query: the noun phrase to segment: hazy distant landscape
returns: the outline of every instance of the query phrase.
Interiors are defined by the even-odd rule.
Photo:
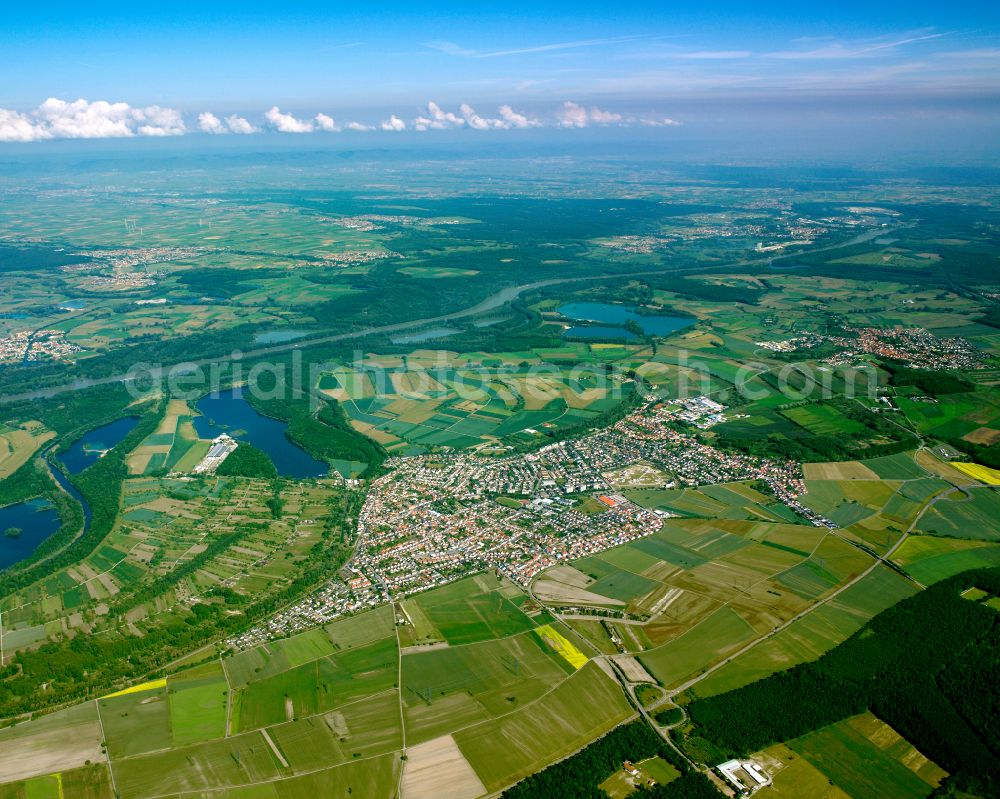
[[[198,8],[186,4],[139,19],[114,9],[12,9],[0,39],[0,68],[12,78],[0,94],[0,799],[475,799],[992,798],[1000,794],[1000,492],[1000,168],[996,146],[997,13],[984,8],[629,8],[541,5],[455,14],[452,9]]]

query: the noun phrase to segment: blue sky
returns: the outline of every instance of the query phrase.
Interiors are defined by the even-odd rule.
[[[0,138],[58,138],[86,133],[117,135],[188,132],[339,131],[347,128],[402,129],[627,126],[668,127],[721,117],[730,107],[809,108],[811,113],[858,113],[859,108],[917,113],[993,113],[1000,87],[1000,3],[707,3],[686,1],[635,4],[522,2],[494,4],[424,2],[363,4],[334,2],[273,4],[177,3],[165,4],[35,3],[5,9],[0,38]],[[49,97],[67,104],[39,109]],[[121,103],[116,112],[90,103]]]

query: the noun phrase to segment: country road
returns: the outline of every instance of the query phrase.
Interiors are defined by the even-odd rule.
[[[829,602],[865,578],[891,557],[905,542],[914,528],[926,512],[940,500],[957,491],[964,491],[957,485],[936,495],[922,508],[908,528],[883,556],[878,556],[870,566],[856,577],[843,585],[829,595],[823,598],[764,635],[750,642],[736,652],[710,667],[703,672],[674,689],[668,692],[668,700],[672,700],[706,678],[713,673],[750,650],[780,633],[798,621]],[[914,584],[921,585],[917,581],[913,580]]]

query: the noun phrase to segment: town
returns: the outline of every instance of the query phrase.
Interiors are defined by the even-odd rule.
[[[398,457],[386,462],[389,473],[372,481],[358,520],[355,553],[338,576],[319,590],[264,623],[226,642],[237,650],[324,623],[335,618],[451,582],[476,571],[491,570],[526,588],[546,568],[620,545],[659,531],[667,512],[640,507],[618,492],[608,477],[643,463],[673,476],[672,483],[683,487],[752,480],[813,525],[831,528],[837,526],[797,501],[805,487],[800,466],[795,462],[769,460],[721,451],[685,431],[688,424],[704,428],[703,418],[718,418],[724,406],[702,397],[680,405],[652,404],[634,411],[610,427],[576,439],[555,442],[533,452],[496,458],[469,452]]]
[[[67,339],[64,331],[51,329],[33,331],[20,331],[0,339],[0,362],[31,362],[49,359],[64,359],[82,350],[80,347]]]
[[[833,336],[811,333],[775,341],[756,341],[756,346],[773,352],[788,353],[815,348],[825,343],[831,344],[840,349],[835,355],[825,358],[825,362],[835,366],[851,365],[872,355],[901,361],[911,368],[933,370],[962,369],[982,369],[987,365],[985,357],[971,342],[959,337],[942,338],[920,327],[904,328],[847,327],[844,332],[848,335]]]

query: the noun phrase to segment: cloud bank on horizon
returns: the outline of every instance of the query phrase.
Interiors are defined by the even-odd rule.
[[[0,108],[0,141],[35,141],[51,139],[89,139],[146,136],[160,137],[181,135],[187,132],[187,126],[180,111],[159,106],[135,107],[123,102],[89,101],[81,99],[71,102],[55,98],[50,98],[29,113]]]
[[[284,134],[302,134],[379,131],[390,132],[446,130],[519,130],[544,127],[558,129],[614,126],[675,127],[682,123],[668,117],[629,115],[566,101],[549,115],[541,118],[521,113],[508,104],[501,105],[494,116],[482,116],[470,104],[462,103],[456,112],[445,110],[432,100],[413,118],[407,119],[395,114],[371,124],[354,120],[341,123],[322,111],[308,118],[288,113],[275,106],[263,113],[258,125],[237,114],[220,117],[209,110],[187,120],[179,110],[157,106],[134,107],[125,102],[89,101],[82,99],[70,102],[52,97],[33,110],[22,111],[0,108],[0,142],[33,142],[57,139],[92,139],[177,136],[193,133],[216,135],[250,135],[269,131]]]
[[[597,127],[674,128],[680,118],[693,129],[737,130],[736,119],[771,128],[801,124],[802,112],[815,115],[816,124],[888,119],[895,112],[910,120],[936,118],[960,125],[972,116],[1000,124],[1000,5],[925,4],[894,0],[852,8],[762,0],[751,7],[733,0],[706,5],[692,0],[613,9],[589,0],[509,0],[501,10],[483,8],[458,16],[432,2],[418,11],[399,0],[385,0],[376,11],[308,0],[276,14],[268,4],[251,5],[238,22],[212,5],[179,0],[145,15],[41,4],[10,8],[0,32],[0,73],[9,78],[0,89],[0,142],[194,135],[308,134],[550,130],[554,133]],[[333,109],[379,109],[350,115]]]

